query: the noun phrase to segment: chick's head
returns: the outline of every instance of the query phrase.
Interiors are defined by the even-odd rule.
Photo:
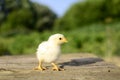
[[[63,34],[55,34],[51,36],[50,36],[48,40],[49,41],[55,43],[53,44],[58,44],[58,45],[68,42],[66,38],[65,38]]]

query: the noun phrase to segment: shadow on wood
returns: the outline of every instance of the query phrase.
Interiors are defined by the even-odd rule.
[[[83,65],[92,64],[98,62],[105,61],[103,59],[99,58],[95,58],[89,57],[91,58],[83,58],[77,59],[73,59],[70,61],[61,63],[59,64],[63,66],[61,67],[68,66],[79,66]]]

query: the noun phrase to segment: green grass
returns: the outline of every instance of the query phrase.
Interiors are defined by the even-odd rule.
[[[99,56],[105,56],[120,55],[120,23],[118,22],[107,25],[99,24],[94,24],[73,30],[67,31],[45,31],[41,33],[36,32],[26,33],[21,33],[10,36],[5,35],[1,35],[0,38],[0,44],[1,48],[0,49],[0,53],[1,55],[8,54],[14,55],[21,54],[32,54],[36,52],[36,49],[41,42],[48,39],[49,36],[55,33],[60,33],[64,34],[67,38],[69,42],[68,43],[63,45],[62,48],[63,53],[69,53],[80,52],[89,53],[93,53]]]

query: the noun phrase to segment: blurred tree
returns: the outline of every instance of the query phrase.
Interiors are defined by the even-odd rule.
[[[4,18],[4,13],[3,13],[5,9],[5,1],[4,0],[0,0],[0,25],[3,20]]]
[[[62,30],[66,29],[64,30],[72,29],[83,26],[83,25],[87,25],[95,22],[102,22],[106,21],[109,22],[113,21],[117,19],[120,19],[120,0],[85,0],[85,1],[77,3],[72,6],[71,7],[61,19],[56,22],[56,25],[55,25],[57,29],[62,29]]]
[[[52,29],[55,19],[56,21],[57,16],[49,9],[47,9],[49,8],[44,6],[43,8],[43,5],[39,5],[35,3],[34,5],[33,3],[33,6],[36,12],[36,17],[35,15],[36,19],[35,28],[36,29],[40,31],[44,30],[45,29],[49,29],[47,30]]]
[[[54,22],[57,17],[55,13],[53,12],[48,8],[46,6],[40,5],[36,3],[34,3],[29,0],[0,0],[0,32],[12,32],[18,30],[23,30],[28,29],[33,30],[42,31],[46,29],[52,29],[53,25]]]

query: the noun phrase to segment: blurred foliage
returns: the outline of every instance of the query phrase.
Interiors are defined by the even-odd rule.
[[[73,5],[66,13],[61,19],[57,20],[55,25],[55,29],[62,30],[69,30],[74,29],[79,27],[83,27],[83,25],[86,25],[97,22],[98,24],[98,22],[107,23],[114,22],[114,21],[119,19],[120,21],[120,0],[84,0],[86,1],[79,2]]]
[[[31,54],[35,53],[38,46],[42,41],[47,40],[49,36],[55,33],[63,33],[67,38],[69,42],[62,47],[64,53],[81,52],[89,53],[93,53],[100,56],[105,56],[120,55],[120,42],[119,44],[120,38],[120,21],[119,23],[120,17],[120,0],[84,0],[83,2],[79,2],[75,4],[68,10],[64,16],[58,19],[57,18],[57,17],[48,7],[34,3],[29,0],[0,0],[0,55],[8,55],[27,54]]]
[[[69,31],[52,31],[54,32],[49,31],[45,31],[41,33],[35,32],[34,32],[27,34],[18,34],[13,37],[8,37],[0,36],[0,45],[5,46],[0,48],[5,48],[2,50],[0,50],[1,51],[0,53],[8,54],[8,53],[13,55],[22,54],[31,54],[35,53],[38,46],[40,42],[47,40],[49,36],[57,32],[61,33],[65,35],[69,42],[68,43],[63,45],[62,48],[63,53],[83,52],[86,53],[93,53],[99,56],[108,56],[110,51],[113,54],[109,54],[112,56],[113,55],[120,55],[120,42],[119,44],[120,38],[120,22],[116,22],[111,24],[106,25],[102,24],[92,24],[87,27],[86,26],[81,28],[76,29]]]
[[[22,30],[31,30],[42,31],[46,29],[52,29],[54,22],[57,17],[50,9],[45,6],[37,4],[38,3],[34,3],[29,0],[0,0],[0,32],[4,33],[9,32],[18,32]]]
[[[55,21],[57,17],[55,14],[46,7],[41,6],[43,5],[34,4],[33,6],[36,12],[36,15],[38,16],[35,16],[37,20],[37,22],[35,24],[35,29],[40,31],[48,29],[49,30],[51,30]],[[43,7],[43,8],[42,9],[42,7]]]
[[[3,42],[2,43],[0,39],[0,56],[3,55],[10,55],[9,50],[8,52],[8,47],[6,46],[5,45]]]

